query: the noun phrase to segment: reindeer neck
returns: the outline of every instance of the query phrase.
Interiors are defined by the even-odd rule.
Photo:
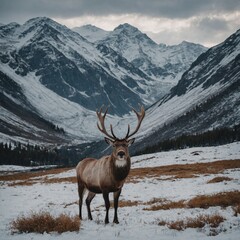
[[[116,161],[118,161],[112,154],[111,157],[111,166],[113,174],[114,177],[116,181],[121,181],[125,179],[128,175],[130,170],[131,160],[130,162],[130,157],[126,160],[126,164],[122,166],[118,166],[120,165],[116,164]]]

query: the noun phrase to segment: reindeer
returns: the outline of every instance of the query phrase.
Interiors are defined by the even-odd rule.
[[[90,205],[92,200],[96,194],[102,194],[105,202],[106,213],[105,218],[105,224],[109,223],[109,210],[110,206],[109,197],[109,193],[113,191],[114,199],[114,218],[113,222],[117,224],[119,223],[117,213],[119,196],[120,196],[122,188],[130,170],[131,162],[129,154],[129,146],[134,143],[135,138],[130,138],[135,134],[136,134],[140,127],[145,114],[144,108],[142,106],[140,113],[133,109],[138,119],[138,123],[135,130],[130,134],[130,125],[128,125],[128,129],[125,138],[120,139],[116,137],[113,131],[112,124],[110,126],[111,134],[107,132],[104,122],[108,109],[108,107],[104,113],[102,113],[102,107],[99,112],[96,111],[100,126],[98,122],[97,125],[98,129],[105,135],[106,135],[105,140],[108,144],[112,146],[113,148],[111,155],[102,157],[98,160],[93,158],[86,158],[79,162],[76,168],[78,185],[79,201],[79,216],[82,220],[82,206],[84,191],[87,189],[89,192],[86,201],[87,208],[88,214],[88,219],[92,220]]]

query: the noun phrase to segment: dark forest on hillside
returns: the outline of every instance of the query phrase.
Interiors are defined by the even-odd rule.
[[[51,149],[44,147],[25,145],[18,143],[14,145],[12,144],[6,144],[0,143],[0,165],[6,164],[7,165],[34,166],[48,165],[69,166],[75,166],[82,158],[88,157],[92,155],[91,145],[84,144],[79,146],[66,147],[58,148],[51,148]],[[173,150],[182,149],[190,147],[194,147],[215,146],[230,143],[236,141],[240,141],[240,124],[230,128],[221,128],[194,135],[183,135],[177,138],[163,141],[153,146],[148,147],[137,153],[134,155],[138,155],[157,152]],[[95,150],[98,144],[102,144],[94,143],[93,144]]]
[[[182,135],[179,137],[167,140],[160,142],[157,144],[146,148],[136,153],[136,155],[146,154],[151,153],[157,152],[174,150],[187,148],[192,147],[197,147],[214,146],[221,145],[229,143],[240,140],[240,124],[239,124],[237,125],[236,125],[232,128],[219,128],[209,131],[206,132],[193,135]]]

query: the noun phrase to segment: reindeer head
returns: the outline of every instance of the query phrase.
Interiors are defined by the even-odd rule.
[[[113,131],[112,123],[111,125],[110,123],[110,128],[111,134],[109,134],[106,130],[104,122],[108,109],[108,107],[102,115],[102,107],[98,113],[98,111],[96,112],[100,123],[100,127],[98,123],[97,122],[97,126],[100,131],[107,136],[105,139],[106,142],[113,147],[113,150],[112,154],[114,158],[121,162],[122,161],[126,161],[129,157],[129,152],[128,147],[132,144],[134,143],[135,138],[130,138],[135,134],[136,134],[140,127],[143,119],[145,115],[145,111],[142,105],[140,113],[135,110],[136,109],[132,109],[135,113],[138,119],[138,123],[136,128],[131,134],[130,131],[130,125],[128,125],[128,129],[127,133],[125,137],[121,139],[117,138]]]

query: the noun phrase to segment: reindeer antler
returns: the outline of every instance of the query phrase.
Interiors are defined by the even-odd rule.
[[[130,131],[130,126],[128,123],[128,129],[125,139],[127,139],[131,137],[135,134],[136,134],[140,127],[143,119],[145,116],[145,111],[143,106],[141,106],[141,110],[142,111],[138,112],[133,108],[132,109],[135,113],[136,114],[138,119],[138,123],[136,129],[130,134],[129,135]]]
[[[105,114],[104,112],[102,116],[102,113],[103,105],[100,109],[99,113],[97,109],[96,114],[97,114],[101,127],[100,127],[98,122],[97,125],[97,126],[100,131],[108,137],[113,140],[116,140],[117,138],[114,133],[113,131],[112,124],[110,124],[110,128],[111,132],[112,135],[109,134],[106,130],[104,122],[106,115],[108,111],[108,106],[106,109]]]

